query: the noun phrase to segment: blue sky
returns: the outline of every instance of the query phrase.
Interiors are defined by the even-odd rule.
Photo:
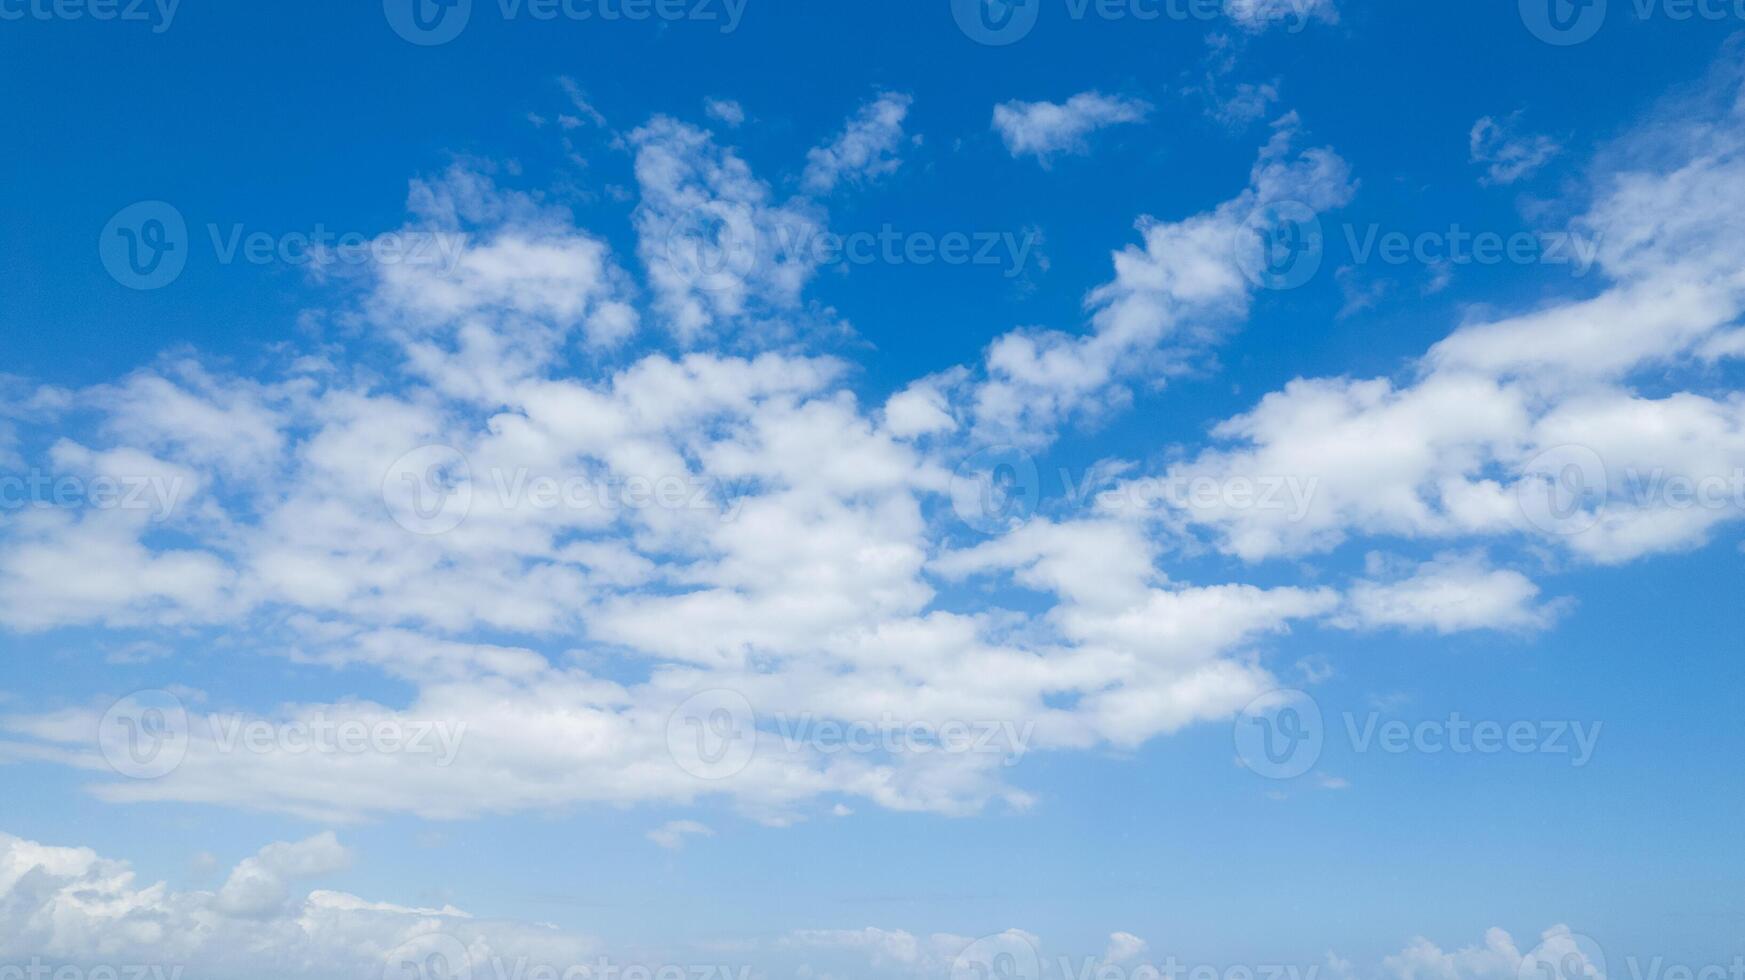
[[[981,44],[975,4],[473,3],[446,12],[450,40],[409,30],[409,4],[82,6],[0,0],[0,68],[16,93],[0,158],[8,287],[0,301],[0,965],[181,967],[187,976],[494,976],[503,963],[728,966],[758,977],[1136,978],[1176,961],[1230,980],[1277,965],[1336,979],[1641,978],[1653,963],[1729,969],[1745,951],[1738,838],[1739,518],[1745,515],[1744,287],[1745,117],[1734,6],[1641,0],[1422,5],[1329,0],[992,4],[1021,26]],[[297,741],[340,723],[374,732],[354,746]]]

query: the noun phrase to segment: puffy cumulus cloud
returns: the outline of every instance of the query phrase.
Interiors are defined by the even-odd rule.
[[[828,193],[845,181],[852,183],[865,181],[895,172],[902,162],[898,153],[905,141],[903,125],[913,101],[909,95],[898,93],[882,93],[861,108],[841,132],[829,142],[810,150],[802,180],[804,187],[811,193]]]
[[[271,844],[236,866],[216,896],[216,906],[226,914],[241,917],[264,917],[281,913],[289,897],[289,885],[297,879],[316,877],[347,869],[353,857],[331,831],[300,842]]]
[[[1108,945],[1103,957],[1105,962],[1117,964],[1133,961],[1146,952],[1149,947],[1145,940],[1133,934],[1119,931],[1110,935]]]
[[[1285,631],[1292,621],[1312,619],[1330,612],[1339,600],[1334,591],[1285,588],[1268,590],[1245,585],[1186,587],[1169,584],[1153,569],[1154,547],[1131,525],[1112,521],[1063,524],[1037,520],[995,541],[942,556],[933,566],[943,576],[1010,575],[1019,585],[1056,595],[1061,600],[1044,618],[1057,647],[1050,659],[1060,677],[1102,677],[1097,686],[1080,688],[1079,711],[1041,716],[1038,730],[1044,744],[1088,745],[1102,741],[1131,746],[1198,721],[1226,716],[1274,685],[1270,674],[1253,662],[1224,655],[1266,635]]]
[[[1184,367],[1187,359],[1216,339],[1247,310],[1256,287],[1239,263],[1238,236],[1246,221],[1261,207],[1280,202],[1297,202],[1319,211],[1347,203],[1355,190],[1345,161],[1329,148],[1292,151],[1301,126],[1294,114],[1279,120],[1251,171],[1248,188],[1212,210],[1170,223],[1147,217],[1137,223],[1143,242],[1114,254],[1115,278],[1091,292],[1087,301],[1092,328],[1089,334],[1020,329],[996,339],[987,350],[985,374],[973,387],[974,423],[980,437],[989,442],[1036,446],[1051,440],[1056,426],[1076,416],[1095,416],[1121,404],[1128,395],[1124,382],[1142,377],[1155,385]]]
[[[675,326],[677,349],[604,347],[594,321],[641,300],[607,247],[538,195],[504,188],[477,166],[414,185],[407,228],[464,234],[469,261],[417,273],[378,267],[364,282],[352,315],[371,357],[328,346],[261,380],[171,361],[95,390],[32,396],[35,416],[52,423],[76,407],[99,420],[52,451],[56,468],[141,472],[182,487],[162,524],[125,510],[42,508],[0,515],[0,623],[14,630],[81,624],[231,637],[238,655],[281,656],[303,670],[369,669],[404,683],[396,704],[339,697],[191,718],[181,765],[158,780],[116,780],[93,739],[103,702],[0,719],[0,756],[57,762],[87,771],[101,800],[178,800],[341,820],[399,813],[445,818],[595,804],[688,803],[711,797],[775,825],[863,801],[890,809],[956,814],[1033,804],[1011,765],[1026,753],[1131,745],[1229,714],[1275,684],[1267,657],[1296,630],[1332,624],[1411,629],[1527,628],[1549,609],[1522,575],[1447,557],[1345,585],[1332,575],[1305,575],[1304,583],[1186,582],[1164,572],[1164,556],[1194,535],[1245,559],[1308,554],[1362,535],[1425,539],[1458,556],[1496,535],[1531,530],[1517,492],[1569,476],[1544,447],[1585,442],[1607,462],[1676,476],[1707,471],[1742,448],[1739,399],[1634,391],[1631,372],[1714,357],[1737,310],[1736,217],[1737,121],[1729,103],[1703,127],[1682,126],[1624,154],[1587,218],[1613,227],[1600,262],[1614,283],[1585,316],[1529,315],[1466,324],[1403,380],[1301,379],[1214,430],[1219,443],[1165,472],[1219,483],[1298,476],[1303,506],[1270,511],[1220,493],[1138,515],[1080,503],[972,540],[951,514],[958,464],[997,441],[1045,447],[1063,425],[1119,407],[1131,385],[1169,375],[1232,329],[1254,300],[1233,242],[1255,209],[1284,200],[1333,209],[1354,193],[1347,165],[1331,148],[1299,150],[1295,117],[1281,119],[1237,195],[1201,215],[1140,223],[1142,241],[1115,254],[1112,279],[1089,293],[1087,332],[1016,331],[995,339],[981,364],[937,371],[869,404],[845,362],[742,328],[752,318],[799,308],[810,266],[761,263],[712,292],[673,269],[666,243],[725,233],[679,220],[694,213],[765,228],[815,220],[810,203],[780,204],[744,162],[693,127],[657,118],[627,136],[643,196],[634,214],[655,316]],[[1606,561],[1699,541],[1722,513],[1628,497],[1622,484],[1588,533],[1558,539]],[[279,731],[347,721],[368,730],[450,732],[452,752],[297,750],[274,741],[241,749],[224,734],[240,719]],[[895,744],[842,753],[789,730],[795,718],[854,723],[877,732],[981,725],[1000,736],[980,750],[923,753]],[[751,747],[731,773],[708,779],[683,755],[687,706],[726,691],[745,714],[728,736]],[[236,880],[235,907],[274,920],[295,878],[263,862]],[[1681,296],[1672,330],[1638,324],[1653,297]]]
[[[707,132],[672,119],[658,117],[629,134],[641,198],[635,216],[639,252],[655,296],[655,308],[682,342],[696,342],[719,325],[738,323],[753,315],[791,311],[799,305],[801,290],[816,270],[816,257],[807,245],[823,230],[821,210],[804,198],[776,204],[772,190],[732,151],[718,146]]]
[[[1471,318],[1411,366],[1408,379],[1299,378],[1212,430],[1225,443],[1171,469],[1172,479],[1221,481],[1288,476],[1318,488],[1305,515],[1205,500],[1169,510],[1166,519],[1211,531],[1220,549],[1250,560],[1326,551],[1359,534],[1435,540],[1523,535],[1546,541],[1588,560],[1610,563],[1702,545],[1716,527],[1743,516],[1745,403],[1709,370],[1717,359],[1732,357],[1734,326],[1745,307],[1745,276],[1726,257],[1740,250],[1745,184],[1745,120],[1738,69],[1726,66],[1701,96],[1665,104],[1651,124],[1600,154],[1591,206],[1572,226],[1597,246],[1597,268],[1610,280],[1599,294],[1513,315]]]
[[[367,309],[373,321],[403,347],[410,366],[452,395],[500,402],[508,384],[553,358],[577,339],[592,348],[609,348],[626,340],[636,329],[639,317],[627,300],[632,288],[602,242],[576,228],[567,209],[547,205],[528,193],[499,188],[490,174],[458,164],[438,179],[414,181],[408,204],[414,220],[401,230],[377,238],[376,280]],[[490,372],[456,372],[457,359],[476,365],[490,364]],[[385,241],[394,242],[394,251],[382,250]]]
[[[164,883],[144,883],[125,861],[106,858],[87,848],[48,845],[0,833],[0,958],[16,960],[34,957],[69,965],[133,964],[199,980],[224,976],[283,978],[392,975],[432,964],[446,975],[491,975],[538,968],[559,975],[620,961],[602,941],[543,925],[476,917],[454,906],[417,907],[367,899],[345,892],[308,887],[349,867],[354,855],[332,834],[268,845],[240,862],[217,891],[175,890]],[[1015,927],[979,938],[943,931],[925,934],[869,925],[861,928],[795,930],[777,937],[730,944],[741,964],[724,975],[844,973],[933,978],[959,977],[979,963],[1005,954],[1072,962],[1071,950],[1051,948],[1040,935]],[[1428,939],[1416,938],[1369,970],[1330,955],[1342,975],[1388,980],[1505,980],[1539,972],[1537,964],[1582,964],[1587,975],[1605,977],[1597,946],[1565,925],[1547,928],[1527,952],[1503,929],[1492,928],[1474,945],[1446,951]],[[1154,955],[1145,940],[1128,932],[1110,932],[1105,949],[1083,960],[1142,971]],[[701,826],[680,822],[661,829],[679,837],[699,835]]]
[[[1033,156],[1046,168],[1056,154],[1084,154],[1089,152],[1088,135],[1117,124],[1142,122],[1152,107],[1142,100],[1121,96],[1107,96],[1092,90],[1074,95],[1064,103],[1010,101],[996,106],[993,112],[993,126],[1000,134],[1008,150],[1014,157]]]
[[[1555,140],[1543,135],[1523,134],[1516,131],[1521,112],[1516,112],[1500,122],[1489,116],[1479,119],[1470,130],[1470,155],[1473,162],[1487,168],[1483,183],[1499,185],[1511,184],[1531,176],[1558,154],[1562,148]]]
[[[170,890],[164,883],[141,884],[127,863],[103,858],[89,849],[49,846],[0,833],[0,958],[44,957],[85,964],[159,964],[190,977],[247,975],[274,978],[383,975],[402,956],[422,963],[425,951],[454,950],[481,966],[499,958],[556,965],[579,964],[598,954],[595,942],[547,927],[476,919],[455,908],[417,908],[368,901],[342,892],[316,890],[291,896],[289,882],[331,874],[345,866],[346,851],[329,834],[299,843],[270,845],[240,864],[219,892]]]
[[[1479,555],[1448,555],[1420,565],[1405,576],[1383,581],[1369,580],[1356,583],[1348,593],[1346,610],[1335,622],[1359,628],[1429,629],[1444,634],[1479,629],[1528,630],[1544,629],[1555,621],[1558,605],[1537,603],[1541,589],[1523,574],[1514,570],[1489,568]]]
[[[1590,940],[1572,931],[1567,925],[1558,924],[1541,932],[1539,943],[1523,953],[1509,932],[1494,927],[1486,931],[1481,943],[1448,952],[1426,938],[1418,937],[1398,953],[1383,959],[1382,975],[1399,980],[1500,980],[1537,974],[1544,970],[1566,969],[1581,975],[1603,979],[1607,975],[1600,949]]]

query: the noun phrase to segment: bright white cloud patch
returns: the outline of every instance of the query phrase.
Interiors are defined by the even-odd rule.
[[[1740,512],[1734,501],[1686,507],[1675,488],[1745,466],[1745,407],[1697,371],[1734,351],[1745,282],[1740,273],[1745,134],[1729,91],[1621,159],[1657,161],[1602,173],[1580,224],[1604,227],[1598,295],[1527,310],[1477,313],[1395,378],[1299,378],[1212,429],[1213,445],[1096,466],[1133,492],[1079,499],[1055,513],[985,525],[960,510],[965,462],[1009,445],[1045,450],[1069,427],[1111,417],[1141,390],[1191,368],[1239,326],[1260,293],[1233,244],[1256,210],[1285,201],[1330,213],[1357,192],[1348,165],[1331,147],[1305,147],[1302,121],[1286,115],[1221,202],[1190,213],[1145,218],[1085,302],[1085,322],[1001,332],[976,363],[945,368],[868,399],[852,365],[799,343],[815,261],[765,245],[828,227],[828,211],[807,196],[784,200],[735,153],[695,126],[656,116],[624,137],[637,173],[636,264],[578,225],[573,214],[479,165],[413,184],[405,230],[453,246],[439,262],[375,267],[343,312],[368,360],[336,343],[249,378],[190,354],[78,392],[33,389],[15,401],[46,427],[88,418],[84,432],[30,452],[61,471],[132,478],[163,489],[164,510],[34,508],[0,523],[0,623],[15,631],[123,627],[192,643],[222,634],[236,656],[278,657],[307,669],[369,670],[397,683],[382,702],[322,697],[251,710],[191,700],[185,759],[158,780],[119,779],[93,736],[104,700],[51,708],[6,705],[0,759],[57,763],[86,772],[99,800],[227,805],[340,822],[405,812],[431,818],[718,798],[771,825],[839,811],[849,803],[956,815],[1034,804],[1013,766],[1032,753],[1127,747],[1232,713],[1277,684],[1272,655],[1295,634],[1329,626],[1438,631],[1542,628],[1556,609],[1522,571],[1454,556],[1351,578],[1327,573],[1249,583],[1235,561],[1196,582],[1165,567],[1176,550],[1205,545],[1246,561],[1310,556],[1365,537],[1463,557],[1512,541],[1599,563],[1695,546]],[[908,100],[879,98],[809,160],[817,187],[839,187],[892,169]],[[338,866],[319,841],[303,852],[266,851],[211,899],[259,923],[289,914],[302,868]],[[835,751],[791,726],[804,717],[872,728],[980,726],[992,736],[971,752]],[[239,721],[283,732],[340,720],[374,730],[442,733],[431,752],[239,747],[225,735]],[[722,690],[744,707],[729,740],[749,747],[729,774],[703,773],[685,751],[684,706]],[[1602,461],[1598,492],[1538,514],[1521,502],[1568,479],[1571,445]],[[1137,509],[1148,474],[1221,489]],[[1679,391],[1637,383],[1646,371],[1691,381]],[[698,838],[669,824],[655,844]],[[1256,506],[1268,485],[1290,506]]]
[[[1096,92],[1085,92],[1073,96],[1064,103],[1010,101],[996,106],[993,112],[993,124],[1013,157],[1034,156],[1046,167],[1056,155],[1089,153],[1088,136],[1099,130],[1120,124],[1140,122],[1152,108],[1141,100],[1119,96],[1106,96]]]
[[[273,844],[238,865],[220,892],[174,891],[162,883],[143,884],[127,863],[106,859],[87,849],[49,846],[0,833],[0,959],[16,962],[46,956],[64,963],[159,964],[167,975],[285,977],[380,976],[398,969],[397,962],[422,963],[429,952],[453,953],[488,971],[494,962],[528,961],[562,968],[591,961],[599,949],[593,941],[544,926],[478,920],[453,907],[420,908],[375,902],[337,891],[289,891],[292,880],[324,878],[343,866],[344,850],[329,834],[297,844]]]

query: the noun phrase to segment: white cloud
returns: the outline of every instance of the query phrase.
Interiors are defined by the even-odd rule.
[[[1103,958],[1105,962],[1116,964],[1125,963],[1136,959],[1148,949],[1148,943],[1143,939],[1128,932],[1115,932],[1110,935],[1108,945]]]
[[[1556,619],[1556,606],[1536,604],[1541,589],[1518,571],[1488,568],[1479,555],[1448,555],[1423,564],[1406,577],[1389,581],[1363,581],[1350,589],[1346,611],[1335,621],[1344,625],[1367,628],[1432,629],[1442,634],[1478,629],[1535,630],[1549,626]]]
[[[658,118],[628,137],[644,196],[635,218],[657,315],[672,319],[686,346],[716,339],[743,350],[621,353],[607,366],[585,358],[598,311],[635,296],[606,245],[536,195],[506,189],[475,167],[414,185],[408,228],[465,231],[471,260],[412,284],[382,270],[368,280],[355,321],[402,360],[368,369],[302,363],[267,381],[171,363],[43,407],[50,423],[71,404],[98,417],[90,438],[60,447],[58,461],[91,469],[129,466],[191,477],[166,541],[128,513],[32,511],[0,524],[0,615],[13,630],[71,624],[218,629],[251,637],[243,653],[378,672],[406,683],[397,703],[291,704],[247,715],[282,725],[324,715],[404,726],[466,724],[466,737],[446,766],[417,755],[229,751],[197,723],[180,769],[157,781],[115,780],[90,736],[106,704],[14,712],[0,723],[0,757],[65,763],[87,773],[100,800],[177,800],[343,820],[406,812],[443,819],[594,803],[689,803],[711,796],[767,823],[790,822],[847,802],[958,815],[1034,802],[1010,781],[1009,754],[834,753],[763,739],[741,773],[711,782],[684,770],[667,738],[674,709],[700,690],[737,690],[765,717],[1006,721],[1027,732],[1023,752],[1128,746],[1231,713],[1276,682],[1266,656],[1298,627],[1339,622],[1407,629],[1525,628],[1547,609],[1521,573],[1446,560],[1339,588],[1324,577],[1301,584],[1184,581],[1164,573],[1163,556],[1195,533],[1244,560],[1311,554],[1364,534],[1423,540],[1458,554],[1501,535],[1533,534],[1515,492],[1546,476],[1533,457],[1549,446],[1584,442],[1614,465],[1678,475],[1711,472],[1745,453],[1739,400],[1694,391],[1648,396],[1628,387],[1631,371],[1701,359],[1737,318],[1745,282],[1727,260],[1745,223],[1716,201],[1741,201],[1738,121],[1729,115],[1669,137],[1672,176],[1635,169],[1608,174],[1586,219],[1609,227],[1598,266],[1612,281],[1597,300],[1466,324],[1398,379],[1299,379],[1214,430],[1213,448],[1181,456],[1168,473],[1211,478],[1296,477],[1306,494],[1302,511],[1246,509],[1229,500],[1137,515],[1081,505],[978,540],[949,518],[953,470],[988,444],[1049,445],[1061,427],[1117,409],[1135,386],[1179,372],[1242,319],[1257,292],[1234,258],[1233,237],[1257,207],[1287,199],[1330,210],[1354,193],[1347,165],[1329,148],[1297,150],[1298,121],[1285,117],[1230,200],[1176,221],[1143,220],[1140,241],[1115,254],[1112,279],[1089,293],[1085,333],[1018,330],[995,339],[978,368],[945,369],[865,404],[847,364],[765,340],[745,322],[799,309],[810,267],[763,264],[722,293],[661,276],[666,236],[686,213],[745,214],[760,229],[818,220],[804,200],[781,205],[740,159],[695,128]],[[1580,555],[1608,562],[1698,542],[1733,511],[1662,506],[1619,488],[1591,533],[1556,539]],[[433,443],[465,456],[473,496],[461,522],[441,534],[415,534],[398,524],[383,497],[398,460]],[[597,496],[634,480],[676,479],[680,499],[660,506]],[[536,506],[505,487],[567,480],[589,505]]]
[[[1225,13],[1246,30],[1257,32],[1279,24],[1292,33],[1300,32],[1311,20],[1320,20],[1327,23],[1337,23],[1339,18],[1334,0],[1226,0],[1224,7]]]
[[[973,391],[975,430],[983,442],[1045,445],[1060,424],[1079,415],[1094,417],[1124,403],[1130,394],[1122,382],[1141,376],[1158,386],[1246,313],[1256,286],[1239,265],[1236,241],[1244,222],[1259,208],[1278,201],[1295,201],[1320,211],[1344,205],[1355,191],[1345,162],[1329,148],[1292,152],[1301,125],[1293,113],[1278,121],[1250,173],[1248,187],[1213,210],[1168,223],[1145,216],[1138,223],[1143,246],[1129,246],[1115,255],[1115,279],[1093,290],[1088,297],[1092,334],[1078,336],[1057,331],[1019,330],[995,339],[986,354],[986,378]]]
[[[664,849],[679,850],[684,846],[687,837],[714,837],[714,831],[699,822],[688,820],[677,820],[668,822],[646,834],[648,839]]]
[[[858,183],[894,172],[902,165],[898,153],[904,142],[903,125],[912,102],[911,96],[897,93],[883,93],[864,106],[832,141],[810,151],[802,182],[807,191],[818,194],[828,193],[844,181]]]
[[[1484,183],[1506,185],[1531,176],[1560,152],[1562,148],[1555,140],[1543,135],[1516,133],[1515,128],[1522,113],[1518,112],[1500,121],[1487,115],[1475,123],[1470,132],[1470,152],[1472,161],[1487,168]]]
[[[352,856],[331,831],[300,842],[271,844],[235,867],[216,897],[216,907],[229,915],[243,917],[263,917],[282,914],[289,895],[289,884],[296,879],[323,876],[350,867]]]
[[[1010,101],[996,106],[993,112],[993,127],[999,131],[1008,150],[1014,157],[1035,156],[1046,168],[1056,154],[1084,154],[1089,152],[1088,136],[1101,129],[1120,124],[1140,122],[1152,108],[1142,100],[1121,96],[1108,96],[1092,91],[1074,95],[1064,103]]]
[[[1650,553],[1700,546],[1716,526],[1745,517],[1745,500],[1730,489],[1745,465],[1740,402],[1732,393],[1687,391],[1646,395],[1630,386],[1634,375],[1702,362],[1745,308],[1745,278],[1723,258],[1745,246],[1737,203],[1745,199],[1745,125],[1729,94],[1738,92],[1738,75],[1723,72],[1714,95],[1660,109],[1658,117],[1683,119],[1678,127],[1650,126],[1601,158],[1631,162],[1596,177],[1594,202],[1574,226],[1599,243],[1596,268],[1612,281],[1600,294],[1513,316],[1467,321],[1411,367],[1411,380],[1297,379],[1212,431],[1232,448],[1210,450],[1170,471],[1174,478],[1215,480],[1290,475],[1317,486],[1307,515],[1215,504],[1185,508],[1176,516],[1215,532],[1220,548],[1249,560],[1326,551],[1358,533],[1433,539],[1528,534],[1597,562],[1620,563]],[[1563,473],[1543,470],[1568,450],[1593,461],[1587,491],[1598,497],[1550,528],[1531,501],[1560,492]]]
[[[704,104],[706,114],[711,118],[721,122],[731,128],[736,128],[744,123],[747,115],[740,103],[732,99],[720,98],[707,98]]]
[[[635,217],[640,254],[655,295],[655,306],[682,342],[693,343],[755,314],[792,312],[799,304],[800,291],[816,270],[817,257],[809,245],[822,230],[822,213],[806,200],[775,203],[771,189],[732,151],[718,147],[711,136],[700,129],[659,116],[630,134],[641,198]]]
[[[52,957],[70,961],[176,965],[192,975],[278,977],[378,976],[394,968],[393,959],[435,946],[439,937],[483,969],[499,958],[563,966],[582,963],[596,955],[596,943],[549,927],[475,919],[454,908],[424,909],[367,901],[341,892],[313,891],[292,897],[284,888],[291,878],[327,875],[343,866],[343,849],[328,834],[300,844],[272,844],[239,866],[221,892],[173,891],[162,883],[142,885],[126,863],[105,859],[88,849],[49,846],[0,833],[0,958]]]

